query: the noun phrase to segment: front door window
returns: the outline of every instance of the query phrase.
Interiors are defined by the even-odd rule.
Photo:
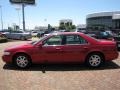
[[[50,38],[45,41],[44,42],[44,46],[55,45],[61,45],[62,39],[60,35],[56,35]]]

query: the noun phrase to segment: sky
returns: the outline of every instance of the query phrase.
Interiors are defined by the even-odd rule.
[[[29,29],[34,29],[35,26],[47,26],[45,25],[49,24],[53,26],[58,26],[59,24],[59,20],[64,19],[72,19],[74,25],[83,24],[87,23],[86,22],[86,16],[89,14],[100,12],[118,11],[120,11],[120,0],[35,0],[36,4],[34,5],[26,5],[25,8],[25,16],[26,28]],[[16,23],[17,24],[19,25],[19,18],[20,16],[20,26],[22,29],[22,16],[21,5],[10,4],[9,0],[0,0],[0,4],[2,8],[2,15],[3,23],[3,27],[6,28],[9,26],[11,26]],[[20,11],[16,10],[16,8],[20,8]],[[0,20],[0,30],[1,28],[1,18]],[[1,12],[0,14],[1,16]],[[19,12],[19,15],[18,14]]]

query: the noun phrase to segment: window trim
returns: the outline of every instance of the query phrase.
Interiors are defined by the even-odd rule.
[[[75,36],[75,35],[79,37],[79,40],[80,38],[84,39],[86,41],[86,43],[80,43],[80,44],[67,44],[67,41],[66,41],[66,44],[63,45],[87,45],[90,44],[87,40],[82,37],[80,35],[72,34],[71,35],[65,35],[65,36],[72,36],[72,35]],[[67,40],[67,39],[66,39]]]
[[[54,35],[48,38],[43,41],[42,40],[43,46],[44,47],[51,46],[63,46],[65,44],[62,45],[62,43],[59,45],[45,45],[45,43],[44,42],[51,38],[55,36],[60,36],[60,37],[64,35]],[[62,41],[62,38],[61,39]]]
[[[48,38],[42,41],[43,45],[41,46],[45,47],[49,47],[48,46],[52,47],[57,46],[72,46],[85,45],[90,45],[90,43],[85,39],[81,36],[79,35],[73,34],[70,34],[66,35],[55,35],[51,36]],[[63,43],[63,38],[62,37],[70,36],[71,35],[75,35],[84,39],[87,43],[77,44],[66,44],[66,40],[65,43],[65,44],[60,43],[62,44],[60,45],[45,45],[44,42],[52,37],[57,36],[61,36],[62,41]]]

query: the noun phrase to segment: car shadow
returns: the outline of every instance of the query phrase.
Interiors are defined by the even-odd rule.
[[[43,71],[41,72],[46,73],[46,71],[84,71],[97,70],[101,70],[116,69],[120,69],[120,66],[115,63],[111,61],[112,62],[107,62],[102,66],[98,68],[92,68],[88,67],[83,64],[41,64],[33,65],[30,67],[26,69],[20,69],[16,67],[15,67],[11,64],[5,64],[3,67],[3,69],[9,70],[13,70],[28,71]]]

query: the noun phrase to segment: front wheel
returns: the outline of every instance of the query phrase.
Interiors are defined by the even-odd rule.
[[[23,41],[25,40],[25,37],[23,36],[22,35],[20,39]]]
[[[97,54],[93,53],[95,54],[90,54],[87,59],[87,65],[91,67],[98,67],[102,65],[104,60],[104,58],[101,54]]]
[[[23,54],[19,54],[15,56],[14,59],[14,63],[17,67],[21,68],[25,68],[29,67],[31,63],[30,59],[27,55]]]

